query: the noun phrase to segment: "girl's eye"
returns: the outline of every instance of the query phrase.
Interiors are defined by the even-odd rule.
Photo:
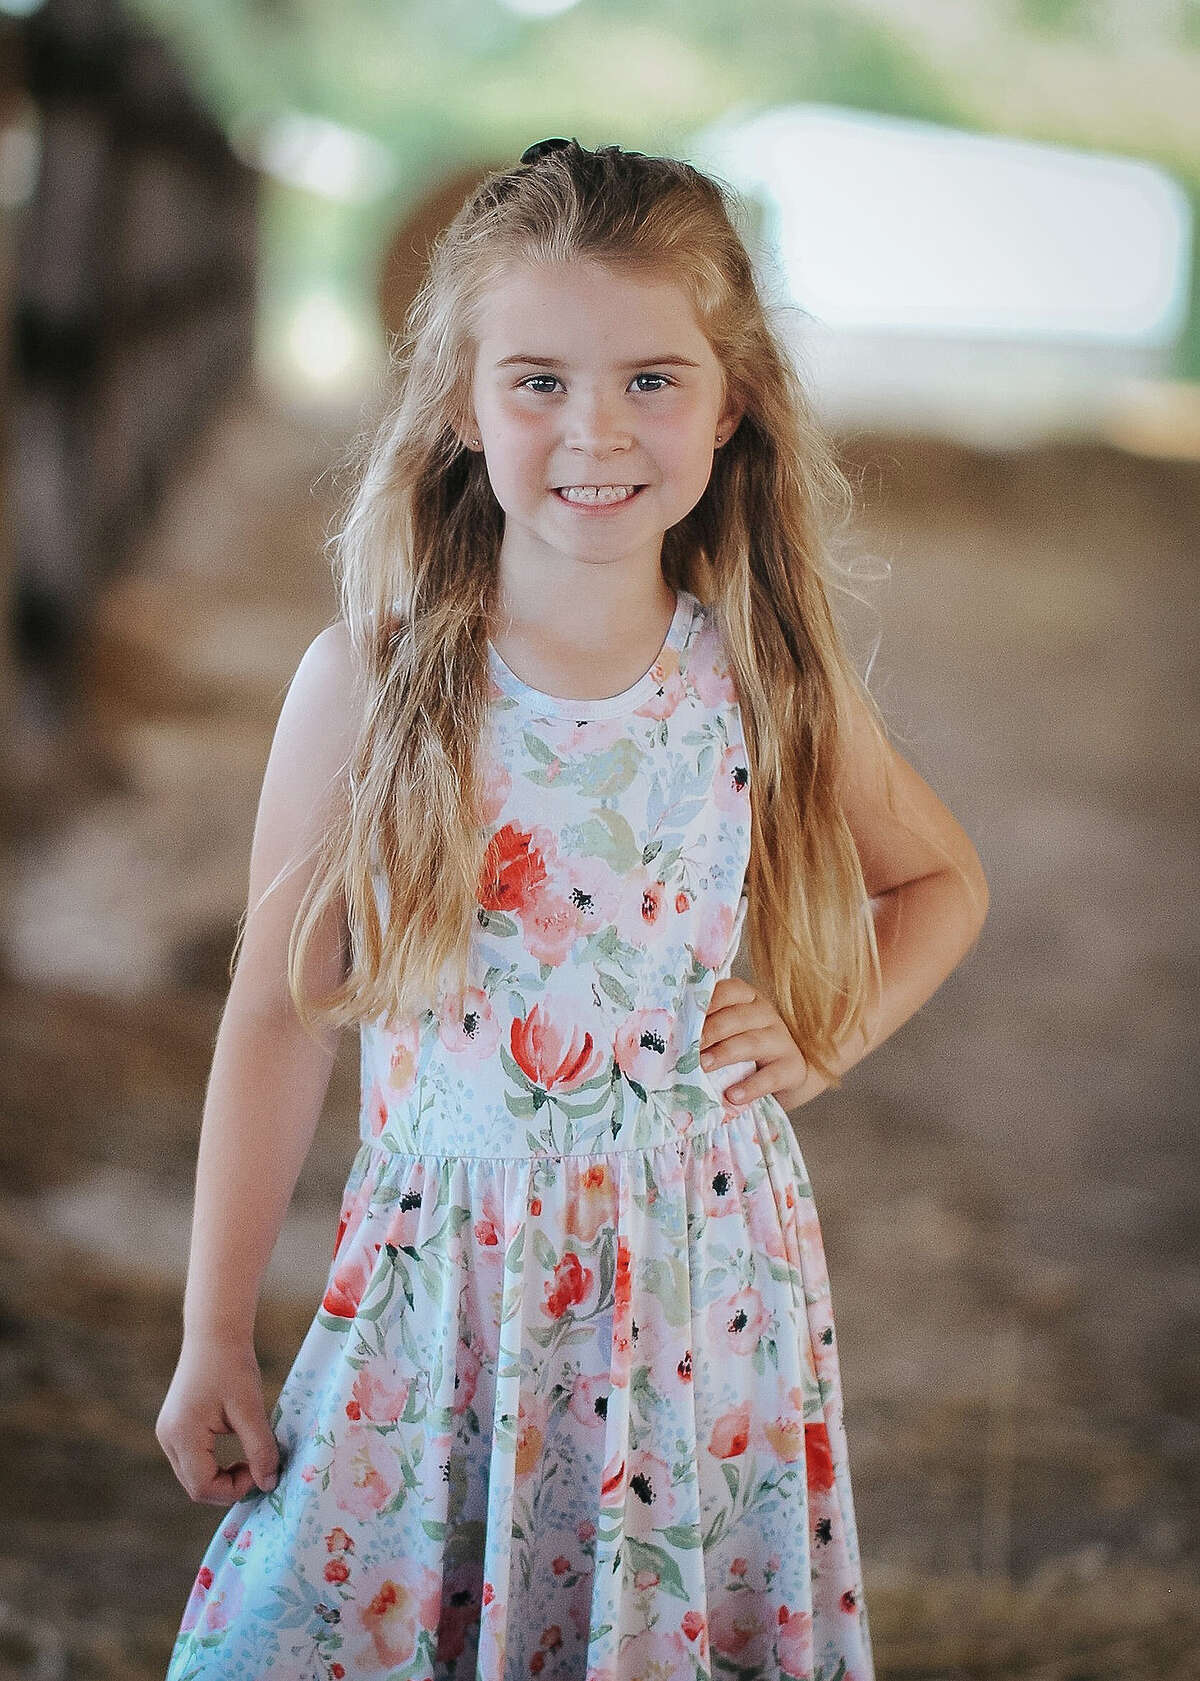
[[[660,390],[673,382],[668,377],[655,373],[644,372],[634,376],[635,381],[650,380],[659,382],[651,389]],[[557,376],[542,375],[540,376],[529,376],[520,382],[522,388],[531,388],[557,382]]]

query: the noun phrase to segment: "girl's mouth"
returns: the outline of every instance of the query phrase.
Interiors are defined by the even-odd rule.
[[[633,501],[645,487],[644,485],[627,486],[575,486],[555,487],[554,493],[558,499],[575,508],[590,510],[621,507]]]

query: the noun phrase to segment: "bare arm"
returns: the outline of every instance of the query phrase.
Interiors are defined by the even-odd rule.
[[[835,1066],[840,1077],[915,1013],[973,946],[988,910],[988,889],[980,861],[964,830],[917,772],[889,744],[878,744],[861,697],[853,693],[842,789],[843,809],[857,848],[873,913],[880,958],[881,985],[866,1012],[867,1038],[856,1033],[845,1042]],[[771,1091],[786,1110],[805,1104],[828,1087],[830,1081],[807,1064],[771,1001],[738,976],[718,981],[701,1036],[702,1066],[714,1073],[729,1062],[757,1061],[758,1068],[730,1084],[719,1081],[729,1101],[746,1102]],[[889,772],[902,823],[893,814],[886,799],[885,772]],[[963,875],[948,865],[941,849],[958,863]]]
[[[305,653],[285,698],[266,769],[251,854],[247,921],[241,953],[219,1030],[205,1106],[198,1154],[192,1244],[184,1309],[185,1331],[250,1337],[262,1278],[319,1120],[337,1047],[336,1034],[316,1044],[299,1023],[285,980],[288,934],[312,868],[314,849],[334,801],[342,797],[343,765],[352,745],[349,645],[344,626],[324,630]],[[310,974],[319,986],[335,982],[344,970],[345,930],[329,917]]]
[[[924,1004],[974,945],[989,908],[988,886],[979,857],[961,825],[920,775],[889,743],[881,750],[867,720],[864,702],[854,694],[843,789],[843,808],[857,847],[874,916],[882,983],[867,1014],[868,1037],[851,1036],[838,1059],[837,1072],[842,1075],[892,1034]],[[811,1068],[787,1107],[804,1102],[829,1084]],[[890,771],[897,806],[915,834],[896,821],[885,800],[885,768]],[[965,881],[948,865],[937,847],[945,848],[964,871]]]
[[[289,932],[315,862],[315,848],[336,802],[345,797],[346,768],[356,726],[350,643],[341,623],[322,631],[305,652],[285,698],[266,767],[251,852],[248,907],[242,950],[218,1031],[206,1096],[199,1143],[180,1366],[159,1418],[158,1437],[192,1497],[211,1502],[240,1496],[250,1479],[217,1472],[210,1438],[231,1428],[241,1436],[258,1473],[272,1457],[273,1444],[254,1394],[253,1330],[261,1282],[319,1120],[337,1050],[337,1033],[313,1040],[299,1022],[287,985],[286,962]],[[309,959],[308,977],[319,988],[335,982],[343,975],[348,945],[343,908],[329,915]]]

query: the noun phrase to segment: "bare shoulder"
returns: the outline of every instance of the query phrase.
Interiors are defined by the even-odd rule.
[[[352,644],[345,624],[340,620],[320,631],[305,650],[284,697],[264,773],[251,850],[246,936],[235,986],[254,1008],[274,1011],[287,1006],[286,953],[291,925],[316,866],[322,839],[347,797],[349,767],[360,724],[361,694]],[[326,926],[322,947],[322,967],[335,974],[346,929],[335,917]]]
[[[953,860],[978,887],[986,905],[986,883],[976,850],[957,819],[928,783],[891,743],[884,729],[878,728],[867,701],[855,686],[846,690],[841,747],[841,802],[859,854],[867,890],[872,897],[915,878],[947,868],[948,858]]]

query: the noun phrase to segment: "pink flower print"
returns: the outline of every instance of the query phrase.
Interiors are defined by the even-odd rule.
[[[742,742],[730,744],[724,751],[714,776],[714,800],[719,809],[737,814],[745,821],[749,812],[749,770],[747,749]]]
[[[707,1327],[718,1358],[726,1351],[746,1356],[753,1355],[769,1320],[759,1291],[754,1286],[747,1286],[710,1305],[707,1311]]]
[[[569,1006],[563,1001],[553,1004],[545,1000],[534,1005],[525,1019],[514,1018],[511,1029],[510,1048],[514,1061],[529,1080],[547,1092],[574,1090],[598,1073],[606,1060],[590,1034],[567,1017]]]
[[[776,1648],[781,1674],[805,1681],[812,1675],[815,1662],[813,1627],[811,1612],[801,1610],[791,1611],[783,1605],[779,1607],[776,1640]]]
[[[390,1117],[390,1105],[378,1081],[372,1081],[366,1091],[363,1101],[363,1112],[366,1123],[366,1136],[373,1138],[381,1137]]]
[[[736,1593],[725,1594],[711,1602],[709,1633],[713,1652],[731,1660],[736,1659],[736,1668],[753,1673],[770,1673],[773,1667],[770,1661],[774,1637],[772,1626],[774,1606],[769,1594],[744,1587]]]
[[[206,1565],[201,1565],[193,1584],[184,1612],[181,1624],[181,1631],[186,1632],[194,1628],[201,1609],[214,1580],[213,1571]]]
[[[670,1467],[660,1456],[649,1451],[638,1451],[631,1455],[625,1510],[626,1533],[638,1539],[649,1540],[654,1530],[667,1527],[675,1522],[679,1513],[679,1501],[672,1484]]]
[[[747,1225],[758,1252],[776,1259],[786,1259],[787,1251],[783,1231],[780,1226],[779,1209],[771,1190],[769,1180],[763,1179],[756,1191],[747,1195],[745,1206]]]
[[[349,1255],[335,1271],[328,1285],[321,1305],[326,1312],[337,1317],[353,1319],[373,1270],[375,1258],[374,1251]]]
[[[707,900],[702,903],[692,947],[696,960],[706,968],[715,971],[721,967],[729,953],[736,911],[727,903]]]
[[[442,1000],[439,1012],[438,1030],[441,1043],[452,1053],[469,1056],[478,1063],[494,1057],[499,1038],[500,1026],[489,996],[483,989],[471,986],[462,991],[450,993]]]
[[[705,1214],[712,1216],[719,1216],[740,1210],[742,1206],[740,1192],[742,1187],[735,1166],[724,1141],[717,1139],[707,1148],[700,1164],[701,1178],[701,1192]]]
[[[691,1647],[678,1628],[668,1634],[662,1626],[644,1629],[634,1637],[621,1640],[617,1671],[621,1678],[636,1678],[640,1681],[657,1681],[694,1675],[695,1667],[691,1657]]]
[[[408,1162],[405,1172],[404,1194],[392,1203],[390,1198],[389,1218],[383,1241],[398,1247],[416,1244],[424,1199],[426,1165],[424,1161],[413,1159]]]
[[[387,1085],[390,1092],[402,1099],[410,1094],[416,1082],[420,1048],[420,1029],[416,1022],[410,1019],[388,1033],[389,1061]]]
[[[530,893],[521,909],[520,917],[524,945],[529,954],[542,963],[557,967],[565,961],[580,933],[580,914],[569,893],[569,884],[558,876],[547,880],[534,892]]]
[[[589,1245],[601,1226],[615,1220],[617,1191],[609,1161],[602,1156],[593,1158],[565,1158],[564,1165],[569,1189],[564,1226],[565,1233]]]
[[[687,673],[688,681],[706,707],[712,709],[719,708],[722,703],[737,700],[737,692],[718,627],[710,620],[695,639],[690,650]]]
[[[452,1405],[452,1410],[456,1416],[463,1414],[472,1404],[477,1389],[481,1366],[480,1358],[475,1346],[459,1339],[457,1346],[455,1386]]]
[[[666,919],[672,915],[673,894],[669,893],[665,885],[650,872],[639,868],[626,877],[623,884],[622,897],[615,921],[619,935],[627,943],[640,948],[648,941],[661,938],[666,926]]]
[[[582,854],[564,859],[565,892],[571,901],[576,913],[576,925],[579,933],[585,936],[602,930],[616,922],[624,891],[624,881],[601,856]]]
[[[610,1389],[610,1381],[607,1374],[600,1376],[591,1376],[581,1373],[575,1377],[568,1409],[576,1419],[587,1426],[602,1431],[605,1426],[607,1409],[606,1404]]]
[[[614,1304],[611,1346],[610,1378],[613,1385],[623,1387],[628,1383],[632,1357],[632,1261],[628,1238],[618,1234],[614,1286]]]
[[[823,1289],[827,1282],[820,1224],[814,1203],[807,1199],[797,1217],[796,1234],[799,1243],[802,1271],[813,1288]]]
[[[738,1457],[745,1452],[749,1444],[751,1429],[749,1404],[742,1403],[718,1416],[713,1426],[708,1443],[708,1452],[718,1459],[728,1459]]]
[[[647,1091],[660,1089],[665,1083],[665,1071],[673,1067],[676,1060],[674,1039],[675,1017],[663,1009],[645,1009],[636,1011],[628,1017],[618,1030],[614,1042],[614,1054],[619,1068],[624,1075]]]
[[[426,1568],[415,1568],[410,1560],[382,1563],[360,1570],[356,1578],[356,1598],[342,1609],[342,1627],[353,1662],[363,1673],[374,1674],[407,1665],[413,1658],[420,1633],[438,1630],[441,1614],[441,1576]]]
[[[637,715],[660,719],[668,717],[673,713],[683,696],[684,692],[680,671],[680,650],[668,645],[662,650],[658,659],[651,669],[656,686],[652,694],[636,710]]]
[[[361,1520],[376,1516],[395,1495],[400,1479],[395,1457],[386,1440],[377,1430],[351,1423],[346,1426],[333,1454],[330,1469],[332,1491],[337,1509]]]
[[[465,1650],[467,1634],[480,1617],[480,1599],[483,1577],[482,1564],[479,1560],[467,1558],[462,1560],[446,1573],[441,1599],[441,1608],[437,1639],[436,1656],[438,1663],[453,1666]]]
[[[368,1209],[376,1187],[378,1175],[378,1164],[365,1174],[353,1194],[344,1199],[330,1259],[336,1258],[347,1233],[355,1233]]]
[[[202,1567],[198,1573],[181,1624],[183,1631],[195,1629],[200,1636],[216,1634],[225,1630],[239,1616],[243,1599],[242,1573],[240,1569],[228,1569],[220,1572],[215,1576],[209,1567]]]
[[[578,759],[587,754],[605,752],[624,735],[626,728],[626,717],[619,716],[582,721],[574,720],[555,720],[554,745],[564,758]]]
[[[404,1377],[393,1360],[386,1365],[364,1366],[357,1374],[351,1391],[359,1410],[358,1417],[378,1424],[395,1423],[403,1413],[412,1381]]]
[[[508,798],[511,788],[511,775],[502,754],[498,753],[481,754],[483,763],[477,774],[479,788],[480,824],[489,828],[496,822]]]

